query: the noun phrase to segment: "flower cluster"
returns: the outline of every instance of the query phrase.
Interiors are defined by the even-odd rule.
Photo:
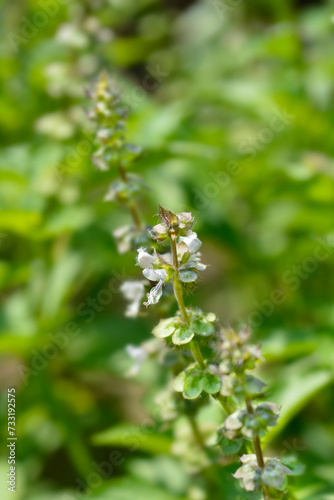
[[[275,458],[263,457],[261,439],[277,422],[279,410],[276,404],[263,401],[266,384],[252,373],[261,357],[260,346],[249,345],[250,332],[248,328],[243,328],[239,333],[230,328],[222,328],[215,314],[205,313],[198,309],[185,306],[183,296],[188,287],[198,279],[199,272],[204,271],[206,267],[201,261],[199,250],[201,243],[196,234],[192,229],[194,220],[190,213],[181,213],[177,214],[160,207],[159,212],[161,222],[152,228],[150,234],[156,242],[170,243],[170,251],[161,254],[156,248],[150,253],[144,248],[138,248],[137,262],[147,280],[156,283],[147,295],[146,306],[157,303],[160,299],[165,285],[171,283],[179,309],[175,315],[161,320],[153,329],[153,334],[156,338],[165,342],[165,346],[184,357],[182,363],[173,365],[174,379],[170,387],[189,404],[204,403],[212,397],[222,405],[226,416],[222,426],[218,431],[217,443],[223,456],[235,459],[237,453],[253,448],[254,454],[243,454],[241,458],[242,466],[234,473],[235,478],[240,479],[246,491],[257,491],[262,493],[264,500],[283,497],[287,487],[287,476],[295,473]],[[168,390],[169,415],[175,416],[178,406]],[[202,441],[199,430],[194,430],[198,444]],[[139,293],[133,308],[138,309]],[[205,445],[201,452],[205,452]]]
[[[105,200],[125,204],[131,213],[133,223],[116,229],[113,233],[121,253],[137,248],[137,261],[146,280],[123,282],[121,290],[128,302],[126,317],[138,317],[147,284],[155,284],[146,295],[145,306],[157,304],[165,292],[173,291],[179,310],[170,317],[162,319],[153,329],[154,339],[145,342],[140,346],[129,345],[126,350],[134,363],[127,375],[135,375],[148,357],[156,356],[161,364],[172,369],[174,380],[159,396],[159,404],[166,420],[173,421],[181,414],[188,416],[192,438],[186,437],[173,447],[175,453],[186,458],[188,466],[195,471],[214,462],[230,460],[235,461],[238,453],[242,454],[240,459],[242,464],[233,476],[242,483],[246,491],[262,493],[264,500],[283,498],[287,487],[287,476],[295,473],[276,458],[263,457],[261,439],[277,422],[279,411],[276,404],[263,401],[266,385],[252,373],[261,357],[260,347],[249,345],[250,332],[247,327],[238,332],[230,328],[222,328],[215,314],[205,313],[198,308],[186,307],[183,293],[191,291],[198,280],[199,274],[208,267],[201,262],[201,241],[193,230],[194,218],[190,212],[175,213],[159,206],[160,222],[147,231],[143,228],[137,205],[137,201],[146,186],[139,176],[128,172],[128,167],[142,155],[140,149],[127,142],[125,136],[125,123],[127,111],[122,105],[121,98],[103,73],[90,96],[94,105],[88,116],[97,124],[96,141],[98,148],[94,156],[94,164],[101,170],[117,169],[120,177],[111,184]],[[194,416],[200,407],[208,403],[210,396],[220,403],[226,415],[223,423],[216,433],[216,451],[209,450],[205,444],[204,429],[198,429]],[[152,250],[148,250],[147,232],[155,242]],[[252,446],[254,454],[248,453]]]
[[[133,222],[116,229],[113,233],[119,252],[124,253],[147,242],[147,231],[142,223],[138,203],[143,194],[148,188],[140,176],[127,170],[142,156],[142,149],[126,140],[126,121],[128,114],[128,109],[123,105],[121,94],[117,91],[113,82],[109,80],[106,73],[102,73],[93,89],[87,93],[93,104],[88,112],[88,116],[95,125],[95,141],[97,148],[92,158],[94,164],[101,172],[113,169],[117,172],[119,177],[112,182],[105,197],[105,201],[125,205],[130,213]]]
[[[113,166],[117,168],[121,166],[126,168],[131,163],[139,158],[142,152],[140,147],[126,142],[125,131],[125,121],[128,114],[127,108],[122,105],[121,94],[115,90],[115,86],[109,81],[106,73],[102,73],[99,78],[94,91],[87,93],[94,105],[88,114],[89,118],[95,122],[97,126],[96,141],[98,148],[93,157],[93,161],[96,167],[101,170],[108,170]]]
[[[185,284],[195,282],[198,278],[198,273],[204,271],[207,266],[201,262],[201,255],[198,251],[202,243],[198,238],[196,233],[192,231],[193,219],[190,213],[184,213],[174,214],[160,206],[159,211],[162,222],[152,228],[151,234],[153,238],[159,241],[163,241],[172,236],[175,238],[175,253],[169,252],[160,255],[155,249],[151,255],[145,248],[139,248],[137,260],[138,264],[143,270],[143,275],[149,280],[157,283],[147,295],[146,307],[159,301],[162,295],[163,285],[172,280],[176,274],[181,282]]]
[[[229,439],[235,439],[244,436],[248,438],[252,438],[255,436],[264,436],[269,427],[276,425],[279,413],[277,405],[273,403],[261,403],[254,408],[252,412],[245,408],[237,410],[226,418],[223,429],[220,431]]]
[[[247,455],[243,455],[240,459],[243,465],[235,472],[234,477],[242,480],[242,483],[245,490],[250,492],[260,490],[262,486],[269,487],[282,493],[287,487],[287,476],[292,474],[291,470],[280,462],[277,458],[272,458],[264,457],[264,467],[262,468],[258,466],[257,460],[255,454],[249,454]]]
[[[189,236],[192,234],[192,230],[194,219],[191,213],[187,212],[183,212],[178,214],[174,214],[160,206],[159,209],[159,214],[162,222],[154,226],[150,232],[151,236],[157,240],[162,241],[169,237],[169,232],[173,227],[177,227],[178,229],[179,236]]]

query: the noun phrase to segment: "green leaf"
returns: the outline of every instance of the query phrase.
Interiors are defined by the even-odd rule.
[[[187,376],[185,380],[183,394],[185,398],[190,399],[194,399],[198,397],[202,391],[202,373],[198,374],[199,373],[192,373]]]
[[[71,253],[64,255],[62,259],[57,260],[48,277],[45,285],[48,293],[44,295],[42,305],[42,311],[44,315],[49,316],[56,315],[61,305],[70,291],[74,283],[78,278],[80,271],[80,265],[81,263],[78,254]]]
[[[291,475],[291,470],[281,463],[279,459],[273,458],[268,461],[262,473],[262,481],[266,484],[281,491],[285,490],[287,484],[287,480],[286,475]]]
[[[182,492],[186,491],[190,481],[190,477],[187,470],[183,467],[180,467],[180,459],[173,456],[161,455],[147,458],[135,458],[128,461],[127,469],[131,475],[143,481],[146,481],[158,485],[166,491],[175,494],[182,494]]]
[[[262,481],[268,486],[278,489],[279,491],[283,491],[286,488],[287,484],[287,480],[286,476],[279,471],[273,468],[270,468],[266,467],[263,472],[262,475]]]
[[[130,477],[123,477],[106,482],[99,488],[95,490],[86,497],[85,498],[97,500],[177,500],[185,500],[161,487],[139,479]]]
[[[172,340],[174,344],[179,345],[185,344],[190,342],[194,336],[194,334],[191,329],[184,327],[182,327],[177,329],[173,335]]]
[[[286,373],[284,378],[287,382],[275,395],[275,400],[279,402],[282,406],[280,417],[277,424],[266,436],[266,442],[271,441],[291,420],[318,392],[332,382],[333,378],[332,370],[325,369],[321,370],[306,372],[299,369],[296,362],[290,366],[290,372]]]
[[[215,322],[217,319],[216,314],[211,312],[211,313],[204,314],[206,315],[204,316],[206,321],[211,322]]]
[[[230,455],[238,453],[238,452],[241,448],[243,443],[243,439],[235,439],[231,440],[224,436],[223,435],[219,442],[220,447],[221,446],[222,450],[225,455]]]
[[[194,322],[191,325],[191,327],[196,334],[204,336],[209,336],[213,334],[215,330],[214,326],[211,323],[204,321],[199,320]]]
[[[95,445],[99,445],[103,446],[108,445],[117,445],[128,449],[133,452],[137,450],[140,450],[155,454],[168,454],[170,451],[171,443],[171,439],[150,427],[139,426],[127,424],[120,424],[100,433],[96,434],[92,437],[92,441]]]
[[[286,455],[281,458],[281,462],[290,469],[291,473],[291,475],[302,475],[305,471],[305,465],[298,460],[294,455]]]
[[[157,326],[153,329],[152,333],[153,333],[155,337],[160,338],[165,338],[169,336],[175,331],[175,327],[173,323],[173,319],[168,318],[170,319],[165,319],[160,321]]]
[[[221,387],[221,379],[219,376],[206,371],[203,376],[202,381],[202,387],[204,391],[210,394],[213,394],[218,393]]]
[[[257,395],[262,393],[264,388],[266,387],[266,384],[256,377],[252,375],[248,374],[246,376],[245,392],[249,395]]]
[[[186,373],[187,372],[183,371],[179,373],[175,378],[172,385],[173,385],[173,389],[177,392],[183,392],[186,377]]]
[[[198,276],[196,272],[195,271],[187,270],[183,270],[179,272],[179,277],[181,281],[186,283],[189,282],[194,282],[197,278]]]
[[[37,226],[41,223],[42,217],[40,213],[35,211],[15,210],[2,210],[0,216],[0,231],[9,231],[20,235],[27,236],[32,235],[32,231],[36,231]]]
[[[88,226],[93,220],[93,212],[90,207],[82,206],[65,207],[59,210],[53,216],[49,218],[47,222],[40,232],[40,237],[50,237],[73,232],[73,231],[82,229]]]

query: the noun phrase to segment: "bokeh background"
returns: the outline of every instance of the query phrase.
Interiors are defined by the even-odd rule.
[[[333,367],[334,363],[334,262],[333,77],[334,1],[248,0],[155,0],[3,1],[1,7],[0,123],[2,142],[0,156],[1,201],[0,228],[1,339],[0,344],[1,419],[4,439],[6,435],[6,387],[17,387],[18,463],[16,500],[87,498],[122,500],[202,500],[201,489],[177,456],[168,456],[171,434],[152,431],[142,438],[145,423],[153,408],[155,395],[166,384],[166,376],[156,363],[148,361],[133,380],[125,376],[131,362],[125,351],[126,344],[138,344],[149,337],[157,318],[155,311],[134,320],[124,317],[125,302],[117,287],[125,277],[138,277],[133,254],[119,255],[110,232],[129,219],[125,210],[102,200],[114,173],[95,171],[90,159],[93,146],[83,110],[89,106],[84,93],[103,68],[113,76],[131,110],[128,127],[131,140],[144,148],[146,154],[136,167],[150,188],[141,206],[148,223],[155,223],[158,202],[174,211],[189,210],[196,215],[196,230],[203,241],[203,261],[210,264],[196,293],[186,299],[208,311],[215,311],[226,324],[251,323],[255,342],[261,342],[266,360],[261,374],[270,385],[269,398],[282,405],[282,419],[267,445],[274,455],[292,451],[306,465],[306,473],[295,480],[293,491],[298,500],[333,500],[334,483]],[[82,495],[82,484],[114,450],[117,463],[111,475]],[[209,498],[245,498],[234,480],[221,481]],[[2,440],[0,474],[2,499],[13,498],[6,485],[7,453]],[[114,293],[110,302],[101,306],[99,293],[115,278]],[[95,310],[87,322],[86,308]],[[117,451],[125,459],[117,461]]]

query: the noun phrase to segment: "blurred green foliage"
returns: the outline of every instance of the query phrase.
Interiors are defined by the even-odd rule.
[[[203,261],[211,264],[191,302],[216,313],[227,323],[251,322],[255,338],[262,342],[267,362],[261,371],[271,388],[270,398],[282,405],[280,425],[272,431],[268,451],[279,456],[292,450],[306,466],[307,473],[295,481],[294,494],[298,500],[330,500],[334,498],[334,435],[333,418],[334,312],[333,147],[333,2],[278,0],[268,2],[125,0],[46,1],[3,1],[0,12],[2,27],[0,82],[2,86],[0,124],[3,141],[0,157],[1,200],[0,229],[1,339],[1,417],[4,438],[6,434],[6,387],[17,386],[18,462],[17,500],[65,499],[88,478],[112,451],[122,451],[102,485],[87,489],[86,498],[125,500],[202,500],[202,484],[180,465],[178,456],[168,456],[171,436],[158,431],[142,433],[154,405],[154,396],[166,383],[165,373],[149,361],[134,381],[123,377],[129,364],[123,346],[147,339],[157,318],[145,315],[134,321],[123,317],[125,304],[117,289],[124,277],[139,275],[132,256],[118,254],[110,232],[129,219],[126,213],[101,199],[115,173],[96,171],[91,165],[92,140],[83,110],[87,105],[84,92],[102,68],[114,75],[132,112],[128,123],[131,140],[147,150],[137,169],[151,188],[142,207],[151,224],[159,202],[177,212],[188,209],[196,215],[196,229],[203,241]],[[226,474],[214,484],[209,498],[244,498],[233,480],[225,482]],[[103,293],[112,282],[112,300],[103,305]],[[6,450],[2,449],[1,478],[7,473]],[[2,479],[1,499],[11,498]],[[228,477],[236,468],[228,465]],[[203,425],[211,420],[204,413]],[[184,435],[181,421],[179,439]]]

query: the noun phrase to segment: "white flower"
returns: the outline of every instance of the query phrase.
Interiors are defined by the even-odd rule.
[[[131,249],[132,243],[133,237],[134,239],[135,232],[133,227],[129,225],[128,225],[117,228],[112,234],[115,239],[118,251],[122,254],[125,253]]]
[[[127,345],[126,346],[126,351],[129,355],[135,362],[127,374],[128,377],[134,376],[138,373],[143,363],[147,358],[148,357],[148,353],[143,347],[130,344],[129,344]]]
[[[167,273],[166,270],[162,269],[158,269],[154,270],[155,269],[149,269],[147,268],[143,270],[143,275],[148,279],[151,281],[165,281],[167,277]]]
[[[189,250],[190,253],[194,253],[198,251],[202,244],[202,243],[197,237],[197,233],[193,232],[188,236],[184,237],[180,236],[179,239],[180,242],[184,242],[187,246]]]
[[[87,35],[76,26],[69,23],[63,23],[59,28],[56,34],[56,38],[60,43],[68,46],[73,48],[80,49],[86,48],[89,42]]]
[[[187,262],[187,267],[193,269],[197,269],[195,270],[203,272],[202,271],[206,270],[207,266],[208,265],[204,264],[200,261],[201,259],[201,255],[198,251],[197,253],[191,255],[188,261]]]
[[[145,248],[139,248],[138,251],[137,261],[140,267],[144,269],[153,269],[153,264],[156,263],[157,259],[155,256],[151,255],[147,252]]]
[[[148,301],[143,304],[147,307],[152,304],[157,304],[159,301],[162,295],[162,287],[164,282],[161,280],[160,280],[157,285],[153,287],[147,295],[147,300]]]
[[[145,292],[144,283],[141,281],[124,281],[121,286],[120,289],[124,296],[131,303],[129,303],[124,316],[130,317],[134,317],[138,316],[139,311],[142,298],[144,297]]]
[[[100,113],[107,117],[111,115],[111,113],[106,104],[104,101],[100,101],[96,103],[96,110]]]
[[[148,301],[143,304],[147,307],[152,304],[156,304],[160,299],[162,295],[162,287],[168,277],[166,269],[154,269],[154,265],[157,266],[160,262],[157,256],[149,254],[144,248],[139,248],[137,260],[139,265],[143,268],[143,274],[148,280],[158,282],[158,284],[151,289],[147,296]]]
[[[149,254],[144,248],[139,248],[137,260],[139,265],[143,268],[143,274],[148,280],[158,282],[158,284],[151,289],[147,296],[148,301],[143,304],[147,307],[152,304],[156,304],[160,299],[162,295],[162,287],[165,282],[168,281],[168,275],[166,269],[157,268],[155,269],[154,267],[162,264],[158,257],[154,255]]]
[[[110,129],[109,129],[105,127],[104,128],[100,128],[97,132],[97,136],[100,141],[103,142],[108,141],[106,140],[110,139],[111,135]]]

